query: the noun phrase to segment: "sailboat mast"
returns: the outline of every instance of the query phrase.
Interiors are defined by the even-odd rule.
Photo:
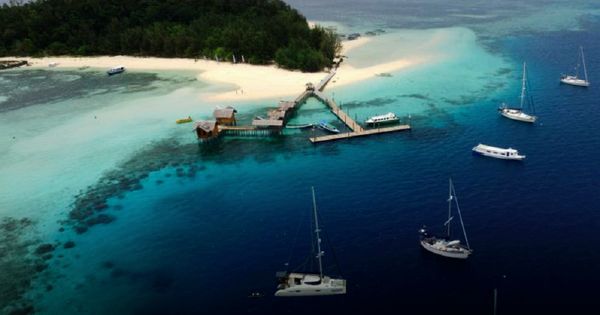
[[[313,204],[313,208],[315,224],[315,229],[317,248],[318,253],[316,257],[317,257],[319,266],[319,271],[321,279],[323,278],[322,257],[324,253],[322,252],[321,247],[320,229],[319,228],[317,211],[315,194],[314,187],[311,187],[312,191]]]
[[[451,185],[452,194],[453,194],[455,202],[456,202],[457,211],[459,216],[460,221],[463,232],[463,233],[467,247],[468,248],[470,249],[470,246],[468,240],[461,213],[458,201],[458,198],[456,197],[456,193],[453,185]]]
[[[580,48],[581,55],[584,71],[585,81],[587,82],[588,80],[586,66],[584,56],[583,48],[581,45]]]
[[[523,65],[523,69],[522,84],[522,89],[520,97],[520,106],[522,110],[523,108],[525,96],[526,86],[526,64],[524,61]]]
[[[451,189],[452,185],[452,181],[450,177],[449,182],[449,191],[448,196],[449,194],[448,201],[448,218],[446,222],[447,229],[447,233],[448,239],[450,236],[450,224],[451,216],[452,196],[452,191]]]

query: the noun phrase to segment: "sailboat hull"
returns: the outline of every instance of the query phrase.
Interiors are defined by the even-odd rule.
[[[467,259],[471,253],[471,251],[461,246],[453,247],[451,248],[434,244],[430,244],[427,240],[421,240],[421,246],[426,250],[430,252],[444,257],[458,259]]]
[[[567,78],[562,78],[560,81],[561,83],[570,85],[574,86],[587,87],[590,85],[588,81],[581,79],[570,77],[565,77]]]
[[[499,111],[501,115],[509,119],[515,120],[518,121],[530,123],[534,123],[536,121],[537,117],[535,116],[529,115],[518,109],[502,108],[500,108]]]

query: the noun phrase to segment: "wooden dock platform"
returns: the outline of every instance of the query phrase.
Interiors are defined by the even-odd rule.
[[[321,92],[317,91],[314,91],[313,94],[322,101],[330,107],[332,113],[336,115],[346,126],[354,132],[362,132],[364,131],[363,127],[359,124],[342,110],[340,108],[335,102],[334,100],[330,99],[325,95]]]
[[[397,125],[399,126],[387,127],[383,128],[365,129],[361,129],[361,131],[356,131],[331,135],[329,135],[314,137],[309,138],[312,143],[318,143],[338,140],[359,137],[387,133],[403,131],[411,129],[410,125]]]

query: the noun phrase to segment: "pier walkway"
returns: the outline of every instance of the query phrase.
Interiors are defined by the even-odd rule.
[[[323,102],[330,107],[332,113],[338,117],[346,126],[354,132],[363,132],[364,130],[360,124],[359,124],[342,110],[339,107],[334,100],[328,98],[326,95],[319,91],[314,91],[313,94],[319,99]]]
[[[314,137],[309,138],[312,143],[317,143],[345,139],[366,136],[377,134],[389,133],[394,132],[409,130],[411,129],[410,125],[399,125],[397,126],[381,128],[368,129],[364,130],[337,134]]]

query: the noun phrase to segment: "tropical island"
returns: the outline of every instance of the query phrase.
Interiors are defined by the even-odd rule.
[[[56,0],[38,0],[24,3],[3,4],[0,8],[0,56],[94,56],[119,55],[173,58],[213,59],[254,64],[275,64],[286,69],[297,69],[308,72],[316,72],[330,66],[335,56],[341,49],[340,39],[332,30],[318,26],[310,27],[305,17],[281,0],[189,0],[185,1],[167,0],[124,1],[118,0],[84,0],[78,1]]]

